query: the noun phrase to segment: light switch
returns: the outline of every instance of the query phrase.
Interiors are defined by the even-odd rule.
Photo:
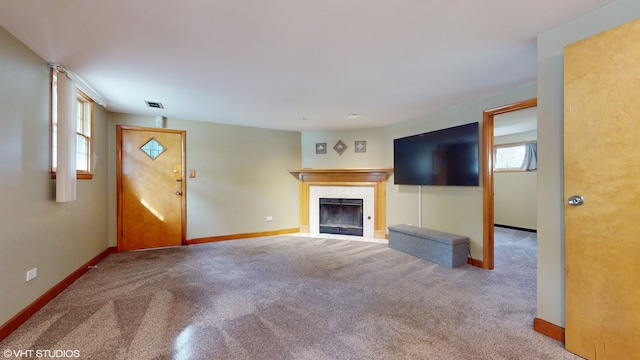
[[[196,170],[189,170],[189,178],[195,178],[196,176]]]

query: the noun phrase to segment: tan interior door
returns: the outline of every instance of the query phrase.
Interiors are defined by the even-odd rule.
[[[589,359],[640,359],[640,230],[640,92],[640,21],[633,22],[565,47],[564,183],[565,207],[565,337],[567,350]],[[571,205],[567,203],[574,194],[584,197],[583,205]]]
[[[184,194],[185,190],[184,175],[184,132],[168,130],[158,130],[123,128],[118,127],[121,149],[119,180],[120,191],[119,218],[120,231],[119,250],[131,250],[181,245],[184,241]]]

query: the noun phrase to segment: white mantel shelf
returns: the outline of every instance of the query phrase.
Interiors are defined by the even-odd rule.
[[[309,233],[310,195],[310,186],[332,186],[336,185],[351,186],[366,186],[373,187],[374,191],[374,238],[387,239],[386,218],[386,183],[395,170],[392,168],[359,168],[337,169],[322,169],[304,168],[302,169],[290,169],[287,171],[300,181],[300,232]]]

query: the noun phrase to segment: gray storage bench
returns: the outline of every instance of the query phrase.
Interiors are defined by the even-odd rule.
[[[456,235],[418,227],[402,224],[404,225],[392,225],[388,227],[389,231],[389,239],[388,244],[390,248],[396,250],[451,268],[461,266],[467,264],[467,256],[469,249],[469,238],[464,236]]]

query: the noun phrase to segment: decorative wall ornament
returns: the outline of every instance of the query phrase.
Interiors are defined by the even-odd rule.
[[[349,147],[341,141],[343,140],[339,140],[334,146],[333,149],[340,155]]]
[[[366,151],[366,141],[355,141],[355,152],[358,153],[365,153]]]
[[[316,143],[316,154],[326,154],[326,151],[327,147],[326,143]]]

